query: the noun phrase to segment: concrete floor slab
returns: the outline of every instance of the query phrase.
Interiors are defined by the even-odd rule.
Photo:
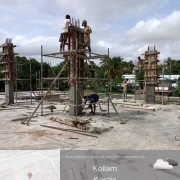
[[[38,109],[35,116],[30,123],[30,126],[24,125],[19,121],[10,121],[13,119],[26,117],[31,115],[34,110],[37,106],[38,102],[34,102],[31,106],[30,100],[21,100],[18,104],[10,105],[5,108],[0,108],[0,149],[5,149],[12,150],[17,149],[22,150],[52,149],[75,150],[85,149],[106,150],[180,150],[180,141],[175,141],[175,136],[180,135],[179,128],[180,122],[180,118],[178,118],[179,109],[179,105],[173,104],[168,105],[154,104],[148,104],[156,110],[156,111],[121,108],[118,103],[116,107],[121,117],[125,124],[120,124],[119,118],[115,113],[112,107],[110,105],[110,117],[102,116],[107,112],[101,111],[98,106],[96,115],[91,116],[94,121],[103,126],[113,126],[114,128],[110,131],[105,132],[97,136],[99,138],[90,137],[78,134],[42,127],[39,125],[45,125],[66,128],[71,128],[71,127],[49,120],[49,118],[53,116],[62,119],[69,118],[69,114],[67,111],[63,112],[65,105],[58,102],[51,102],[56,108],[53,113],[48,109],[44,108],[50,104],[49,102],[44,102],[43,109],[45,115],[41,117],[41,109]],[[3,95],[0,98],[0,105],[4,102]],[[105,103],[101,108],[107,110],[107,106]],[[137,101],[137,105],[142,102]],[[65,109],[68,110],[68,105]],[[70,139],[72,138],[79,138],[77,139]],[[86,118],[85,114],[83,117]]]

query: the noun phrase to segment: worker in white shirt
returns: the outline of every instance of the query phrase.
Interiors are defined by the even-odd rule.
[[[63,51],[65,51],[65,43],[67,42],[68,34],[68,29],[69,25],[71,25],[70,19],[70,15],[66,15],[65,17],[66,19],[62,21],[62,28],[59,40],[60,43],[61,41],[60,46],[60,52]]]

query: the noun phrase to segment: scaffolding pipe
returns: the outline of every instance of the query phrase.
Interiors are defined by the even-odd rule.
[[[56,81],[59,77],[66,66],[68,64],[69,60],[68,60],[63,67],[56,78],[51,85],[45,94],[36,108],[27,122],[27,124],[28,126],[31,119],[34,115],[38,109],[40,105],[41,105],[45,98],[47,94],[48,94],[52,87],[55,83]]]
[[[36,72],[36,95],[37,93],[37,70]]]
[[[168,103],[169,101],[170,90],[170,85],[171,73],[171,59],[170,62],[170,66],[169,79],[169,86],[168,99]],[[172,87],[172,84],[171,86]],[[171,88],[171,89],[172,89],[172,88]]]
[[[77,119],[78,111],[78,40],[76,36],[76,117]]]
[[[108,69],[108,96],[109,94],[109,89],[110,75],[110,71]],[[108,66],[110,66],[110,62],[109,53],[109,46],[108,48]],[[107,115],[109,115],[109,97],[108,100],[108,110]],[[109,68],[110,70],[110,67]]]
[[[43,79],[42,81],[43,75],[43,55],[42,57],[43,53],[43,47],[41,44],[41,100],[43,96]],[[41,104],[41,116],[43,116],[43,101]]]
[[[40,70],[39,73],[39,80],[38,78],[39,82],[39,86],[38,88],[39,90],[39,95],[40,93],[40,86],[41,88],[40,79]]]
[[[18,66],[17,68],[18,64],[17,59],[16,60],[16,104],[17,102],[17,74]]]
[[[32,76],[31,78],[32,74],[31,63],[31,57],[30,60],[30,92],[31,104],[32,106]]]
[[[163,69],[163,85],[162,98],[162,106],[164,103],[164,70],[165,64],[165,60],[164,58]]]

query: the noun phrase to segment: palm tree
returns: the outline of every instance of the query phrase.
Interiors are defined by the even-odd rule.
[[[123,58],[119,57],[114,57],[112,58],[105,58],[101,59],[101,63],[100,61],[101,67],[104,71],[104,76],[108,78],[110,81],[110,91],[112,91],[112,89],[113,83],[115,87],[116,85],[119,81],[122,75],[123,62]]]
[[[100,65],[101,63],[101,68],[103,69],[105,73],[104,74],[105,77],[111,78],[113,79],[117,77],[122,70],[123,66],[122,67],[123,58],[119,57],[115,57],[111,58],[105,58],[101,59]]]

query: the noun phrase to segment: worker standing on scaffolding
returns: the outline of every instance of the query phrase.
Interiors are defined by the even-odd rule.
[[[88,47],[89,53],[90,57],[91,56],[91,52],[90,41],[90,33],[92,33],[91,27],[87,25],[87,21],[85,20],[83,20],[82,25],[83,27],[84,25],[84,38],[85,48]]]
[[[91,112],[89,113],[95,114],[96,108],[96,103],[98,102],[99,98],[100,97],[96,94],[91,94],[88,96],[84,96],[84,103],[85,105],[87,101],[89,101],[89,105],[88,108],[85,109],[91,108],[89,109],[91,109]]]
[[[62,21],[62,30],[60,35],[59,42],[61,42],[60,45],[60,52],[65,51],[65,43],[67,42],[68,34],[68,28],[71,23],[70,20],[70,15],[66,15],[65,18],[66,19]]]

